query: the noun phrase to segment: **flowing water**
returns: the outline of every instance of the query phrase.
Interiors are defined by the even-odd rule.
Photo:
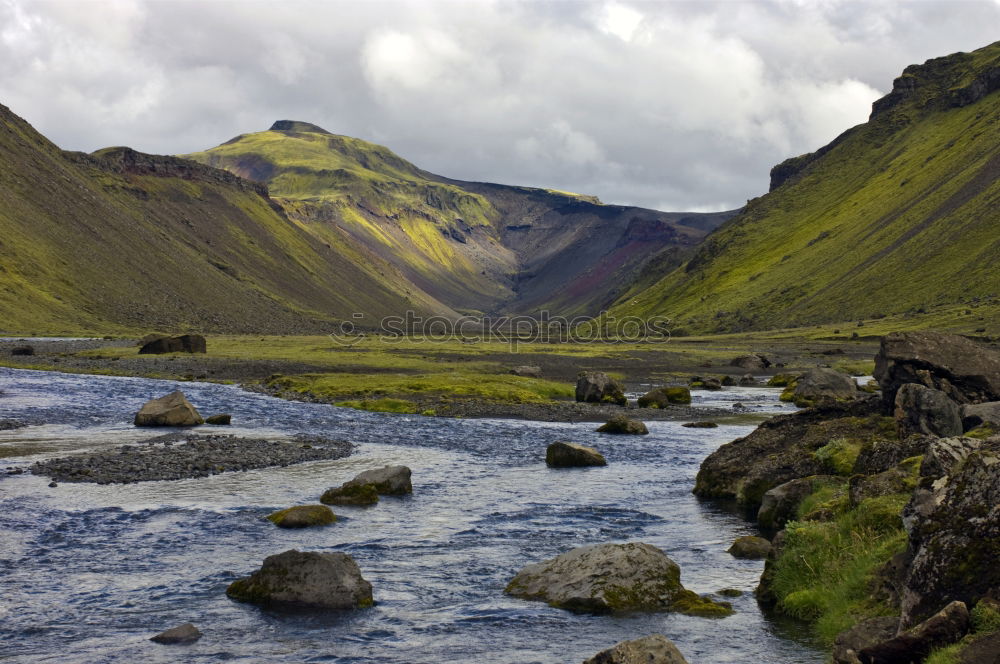
[[[724,551],[734,538],[754,531],[740,516],[690,494],[699,462],[719,445],[753,430],[746,417],[715,429],[688,429],[675,422],[650,422],[648,437],[617,437],[594,433],[595,425],[498,420],[465,420],[376,414],[274,399],[230,386],[0,369],[0,416],[45,424],[0,433],[0,467],[26,467],[39,459],[130,442],[159,433],[133,429],[131,416],[150,398],[181,388],[203,413],[231,412],[235,422],[229,433],[258,436],[308,432],[355,441],[358,449],[350,458],[190,480],[119,485],[63,484],[49,489],[47,477],[0,475],[0,660],[23,662],[385,662],[576,663],[619,641],[659,632],[671,638],[692,663],[756,662],[819,663],[825,658],[800,625],[763,616],[752,595],[764,563],[734,559]],[[683,584],[701,594],[732,587],[745,592],[734,600],[735,615],[719,620],[671,614],[579,615],[503,595],[503,587],[521,567],[588,543],[642,541],[661,547],[681,566]],[[349,552],[374,587],[375,608],[343,613],[276,612],[233,602],[224,595],[228,583],[257,569],[265,556],[289,549]],[[402,499],[388,497],[372,508],[337,508],[340,520],[330,527],[292,531],[276,528],[263,518],[275,509],[316,501],[321,492],[366,468],[401,463],[413,468],[414,495]],[[545,445],[561,438],[599,447],[610,461],[605,468],[550,470],[543,464]],[[777,390],[732,388],[718,393],[695,393],[695,405],[746,406],[741,412],[776,412],[786,407],[777,401]],[[191,620],[205,633],[198,643],[164,647],[147,641],[156,632]]]

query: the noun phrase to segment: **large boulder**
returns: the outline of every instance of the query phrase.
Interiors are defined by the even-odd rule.
[[[412,473],[410,468],[401,465],[387,466],[381,468],[364,471],[342,486],[351,487],[369,485],[373,485],[378,494],[399,496],[412,493],[411,477]]]
[[[858,664],[857,653],[867,647],[874,646],[890,639],[896,635],[899,621],[898,617],[882,616],[865,619],[859,622],[852,627],[838,634],[834,641],[832,657],[835,664]]]
[[[894,467],[904,460],[916,456],[922,456],[937,438],[924,435],[914,435],[901,440],[877,440],[863,446],[856,459],[853,470],[854,474],[872,475],[886,471]]]
[[[896,420],[900,438],[904,439],[912,434],[922,434],[943,437],[957,436],[963,433],[961,412],[958,405],[943,392],[916,383],[908,383],[900,387],[896,395],[894,407],[894,416]]]
[[[27,345],[15,347],[9,352],[13,356],[31,356],[35,355],[35,350],[33,346]]]
[[[877,415],[881,403],[874,396],[843,403],[834,402],[786,415],[776,416],[764,422],[749,435],[721,446],[704,460],[697,475],[694,493],[702,497],[732,499],[744,505],[757,507],[768,490],[791,480],[826,473],[827,464],[815,452],[832,441],[840,439],[858,447],[875,440],[896,438],[893,419]]]
[[[227,595],[234,600],[268,606],[282,606],[324,609],[352,609],[373,606],[372,585],[362,577],[359,567],[349,554],[339,553],[300,552],[295,549],[279,554],[270,556],[265,559],[261,568],[250,576],[233,582],[227,589]]]
[[[564,441],[558,441],[549,445],[546,451],[546,464],[550,467],[559,468],[574,467],[603,466],[607,465],[605,457],[594,448]]]
[[[791,480],[769,490],[764,494],[757,515],[759,525],[763,528],[771,530],[782,529],[787,522],[795,519],[798,508],[802,501],[822,485],[841,481],[837,478],[824,474]]]
[[[370,484],[363,485],[345,486],[331,488],[325,491],[319,501],[325,505],[352,506],[369,506],[379,503],[379,495],[374,485]]]
[[[610,403],[625,406],[627,402],[622,385],[602,372],[583,372],[579,374],[575,392],[576,402]]]
[[[162,644],[181,644],[192,643],[201,638],[202,634],[192,623],[189,622],[164,631],[150,638],[150,641]]]
[[[139,354],[161,354],[177,352],[198,353],[207,353],[207,348],[206,339],[201,335],[188,334],[177,336],[160,336],[146,342],[139,350]]]
[[[189,402],[181,391],[176,391],[162,397],[148,401],[135,416],[134,421],[135,426],[160,426],[183,427],[202,425],[204,420],[193,405]]]
[[[643,422],[625,417],[624,415],[617,415],[612,417],[609,421],[599,427],[596,431],[603,433],[633,435],[645,435],[649,433],[647,427]]]
[[[975,404],[967,404],[961,407],[962,424],[964,431],[968,431],[985,424],[990,423],[1000,428],[1000,401]]]
[[[903,627],[911,626],[929,617],[947,602],[957,600],[972,605],[983,597],[1000,595],[1000,494],[1000,437],[982,441],[965,438],[951,438],[936,442],[928,451],[921,466],[921,482],[903,513],[903,522],[909,536],[910,563],[904,577],[901,603]]]
[[[680,579],[680,568],[661,550],[651,545],[642,543],[614,544],[608,543],[577,548],[546,561],[525,566],[506,587],[505,593],[524,599],[544,601],[555,607],[575,611],[600,613],[614,611],[676,611],[700,615],[728,615],[732,609],[726,604],[713,602],[683,588]]]
[[[328,525],[336,522],[336,517],[332,511],[324,505],[300,505],[281,510],[268,515],[267,519],[279,527],[293,529],[317,526]]]
[[[663,635],[656,634],[633,640],[621,642],[610,648],[601,652],[587,660],[582,664],[687,664],[687,661],[673,643]]]
[[[827,368],[816,368],[808,371],[798,378],[792,393],[793,402],[800,406],[814,405],[822,401],[831,400],[835,401],[853,399],[860,395],[856,382],[852,377],[838,371]]]
[[[896,393],[901,386],[908,383],[916,383],[942,391],[957,403],[977,403],[1000,400],[1000,355],[958,335],[930,332],[896,332],[882,338],[880,350],[875,359],[874,377],[880,384],[886,409],[891,410],[895,403]]]
[[[737,357],[730,362],[731,366],[737,367],[751,371],[761,371],[771,366],[771,363],[768,358],[760,354],[750,354]]]
[[[727,551],[736,558],[747,559],[763,559],[767,558],[772,548],[770,541],[764,538],[756,536],[743,536],[736,539]]]
[[[858,651],[858,659],[867,664],[910,664],[914,662],[922,662],[932,651],[957,642],[969,631],[970,617],[966,605],[958,600],[950,603],[939,612],[918,625],[878,644],[865,647]]]
[[[637,404],[640,408],[658,408],[663,409],[667,408],[671,405],[687,405],[691,403],[691,396],[689,388],[685,387],[664,387],[654,389],[639,397]]]

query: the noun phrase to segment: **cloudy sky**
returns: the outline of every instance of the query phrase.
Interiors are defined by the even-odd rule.
[[[298,119],[383,144],[425,169],[456,178],[550,187],[599,195],[601,200],[674,210],[712,210],[736,207],[767,189],[769,167],[789,156],[813,150],[868,116],[871,102],[889,90],[905,65],[961,50],[972,50],[1000,38],[1000,0],[877,2],[814,0],[698,2],[569,1],[553,2],[422,1],[106,0],[0,0],[0,100],[63,148],[87,151],[120,144],[155,153],[182,153],[210,147],[241,133],[264,130],[276,119]]]

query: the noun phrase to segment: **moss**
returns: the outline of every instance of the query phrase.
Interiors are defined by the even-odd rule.
[[[827,594],[819,589],[811,588],[791,592],[783,598],[779,604],[779,608],[787,615],[806,621],[816,621],[827,609]]]
[[[688,590],[683,590],[673,599],[670,606],[671,610],[688,615],[703,617],[722,618],[733,614],[732,605],[728,602],[716,602]]]
[[[979,601],[973,608],[971,612],[971,620],[974,632],[984,634],[1000,631],[1000,604],[983,601]]]
[[[691,397],[690,390],[685,387],[667,387],[662,389],[668,402],[674,404],[691,404]]]
[[[797,381],[797,374],[783,373],[772,376],[768,381],[766,386],[773,387],[794,387],[794,385]]]
[[[324,504],[364,506],[375,504],[379,502],[378,490],[374,484],[365,484],[363,485],[348,485],[327,490],[320,498],[320,502]]]
[[[831,473],[839,475],[849,475],[852,471],[862,446],[860,442],[844,438],[836,438],[814,452],[813,456]]]
[[[981,425],[963,434],[964,437],[979,439],[980,440],[984,440],[993,436],[997,435],[997,425],[991,422],[986,422]]]
[[[280,527],[291,528],[299,528],[334,524],[337,519],[333,512],[327,507],[323,505],[306,505],[292,507],[272,513],[265,518]]]
[[[338,406],[351,408],[373,412],[396,413],[401,414],[414,414],[418,411],[416,404],[407,400],[391,398],[384,398],[375,400],[345,401],[335,403]]]

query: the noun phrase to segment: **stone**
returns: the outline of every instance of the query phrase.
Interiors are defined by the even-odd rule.
[[[412,473],[410,468],[400,465],[386,467],[364,471],[351,480],[345,483],[342,487],[373,485],[378,494],[400,496],[412,493],[411,477]]]
[[[210,425],[222,426],[231,425],[231,414],[216,414],[206,418],[205,422]]]
[[[757,514],[758,524],[763,528],[771,530],[781,529],[789,521],[795,519],[798,508],[802,501],[815,490],[816,486],[825,482],[835,480],[830,476],[817,475],[804,478],[795,479],[768,490],[763,497]]]
[[[564,441],[558,441],[549,445],[546,451],[546,464],[550,467],[558,468],[596,466],[607,466],[606,458],[594,448]]]
[[[33,346],[27,345],[12,348],[10,352],[11,356],[31,356],[35,355],[35,350]]]
[[[663,387],[649,391],[638,399],[637,404],[640,408],[667,408],[671,405],[686,405],[691,403],[691,395],[688,387]]]
[[[690,422],[682,423],[681,427],[682,426],[688,428],[717,428],[718,424],[714,422],[710,421],[697,421],[695,422]]]
[[[877,497],[901,493],[909,493],[916,487],[921,457],[915,457],[888,470],[872,475],[853,475],[849,480],[849,503],[852,508],[856,507],[865,500]]]
[[[596,432],[612,434],[639,435],[644,435],[649,433],[645,424],[641,421],[629,419],[623,415],[618,415],[611,418],[608,422],[596,429]]]
[[[378,492],[373,484],[365,484],[361,485],[343,486],[329,489],[321,495],[320,502],[327,505],[350,506],[369,506],[379,503],[379,496]]]
[[[759,384],[757,380],[753,375],[748,373],[742,376],[739,380],[738,385],[742,387],[751,387],[756,386]]]
[[[576,548],[549,560],[524,567],[505,588],[506,593],[523,599],[545,601],[554,607],[580,612],[603,613],[614,611],[676,611],[698,615],[719,616],[731,614],[729,603],[715,603],[683,588],[680,579],[680,568],[662,550],[645,543],[612,544],[607,543]]]
[[[900,386],[895,399],[894,414],[901,439],[914,434],[922,434],[943,437],[957,436],[963,433],[961,412],[958,405],[947,396],[944,392],[913,383]]]
[[[207,353],[207,346],[205,338],[201,335],[186,334],[178,336],[160,336],[145,343],[139,350],[139,354],[161,354],[177,352],[198,353]]]
[[[736,380],[732,376],[728,375],[724,375],[719,379],[721,386],[727,387],[731,387],[737,385]]]
[[[341,553],[300,552],[296,549],[266,557],[261,568],[250,576],[233,582],[227,589],[227,595],[234,600],[268,606],[280,606],[322,609],[351,609],[368,607],[374,605],[371,584],[363,578],[360,569],[351,556]]]
[[[189,622],[167,630],[150,638],[149,640],[161,644],[177,644],[192,643],[201,638],[202,634],[193,624]]]
[[[984,424],[989,423],[996,425],[1000,425],[1000,401],[996,401],[977,404],[966,404],[961,407],[961,412],[963,431],[966,432],[976,428]]]
[[[960,404],[1000,401],[1000,353],[983,347],[961,336],[934,332],[896,332],[883,337],[875,362],[874,377],[881,386],[886,410],[890,411],[894,406],[897,392],[903,384],[916,383],[941,391]]]
[[[1000,632],[994,632],[994,633],[979,637],[963,649],[958,659],[958,664],[1000,664]]]
[[[832,657],[835,664],[854,664],[858,663],[857,653],[864,648],[876,645],[890,639],[895,636],[899,621],[898,617],[890,616],[882,616],[862,620],[852,627],[838,634],[835,638],[833,648]]]
[[[159,426],[184,427],[201,425],[205,422],[198,412],[181,391],[176,391],[162,397],[148,401],[135,416],[134,422],[135,426]]]
[[[326,505],[302,505],[281,510],[268,515],[267,519],[279,527],[293,529],[317,526],[328,525],[336,522],[336,516]]]
[[[524,365],[510,369],[509,373],[517,376],[535,378],[540,378],[542,375],[542,370],[540,366],[534,366]]]
[[[716,391],[721,390],[723,386],[720,379],[712,377],[705,377],[695,376],[690,380],[689,387],[692,389],[702,389],[712,391]]]
[[[938,439],[932,436],[920,435],[914,435],[901,440],[877,440],[862,447],[854,464],[853,473],[871,475],[886,471],[894,467],[904,460],[916,456],[923,456],[932,442]]]
[[[687,664],[687,661],[673,643],[663,635],[656,634],[633,640],[621,642],[609,649],[605,650],[586,660],[583,664]]]
[[[829,368],[816,368],[808,371],[798,378],[792,393],[793,402],[800,406],[809,406],[824,400],[842,400],[853,399],[859,397],[859,392],[855,379],[845,374]]]
[[[600,403],[610,403],[625,406],[627,402],[622,385],[602,372],[580,372],[576,386],[575,397],[577,402]]]
[[[760,354],[750,354],[737,357],[730,362],[730,365],[736,367],[752,371],[761,371],[770,367],[772,362],[765,356]]]
[[[987,441],[959,438],[943,439],[931,447],[921,465],[921,481],[903,512],[903,524],[909,536],[910,563],[905,575],[901,596],[902,626],[907,627],[926,619],[947,602],[958,600],[972,606],[983,597],[996,596],[1000,587],[1000,486],[1000,439],[995,438]]]
[[[764,538],[755,536],[744,536],[736,539],[727,551],[736,558],[747,559],[765,559],[772,549],[770,541]]]
[[[927,620],[914,627],[878,644],[865,647],[858,651],[858,659],[865,664],[910,664],[914,662],[922,662],[932,651],[957,642],[969,631],[970,617],[966,605],[960,601],[953,601]]]

